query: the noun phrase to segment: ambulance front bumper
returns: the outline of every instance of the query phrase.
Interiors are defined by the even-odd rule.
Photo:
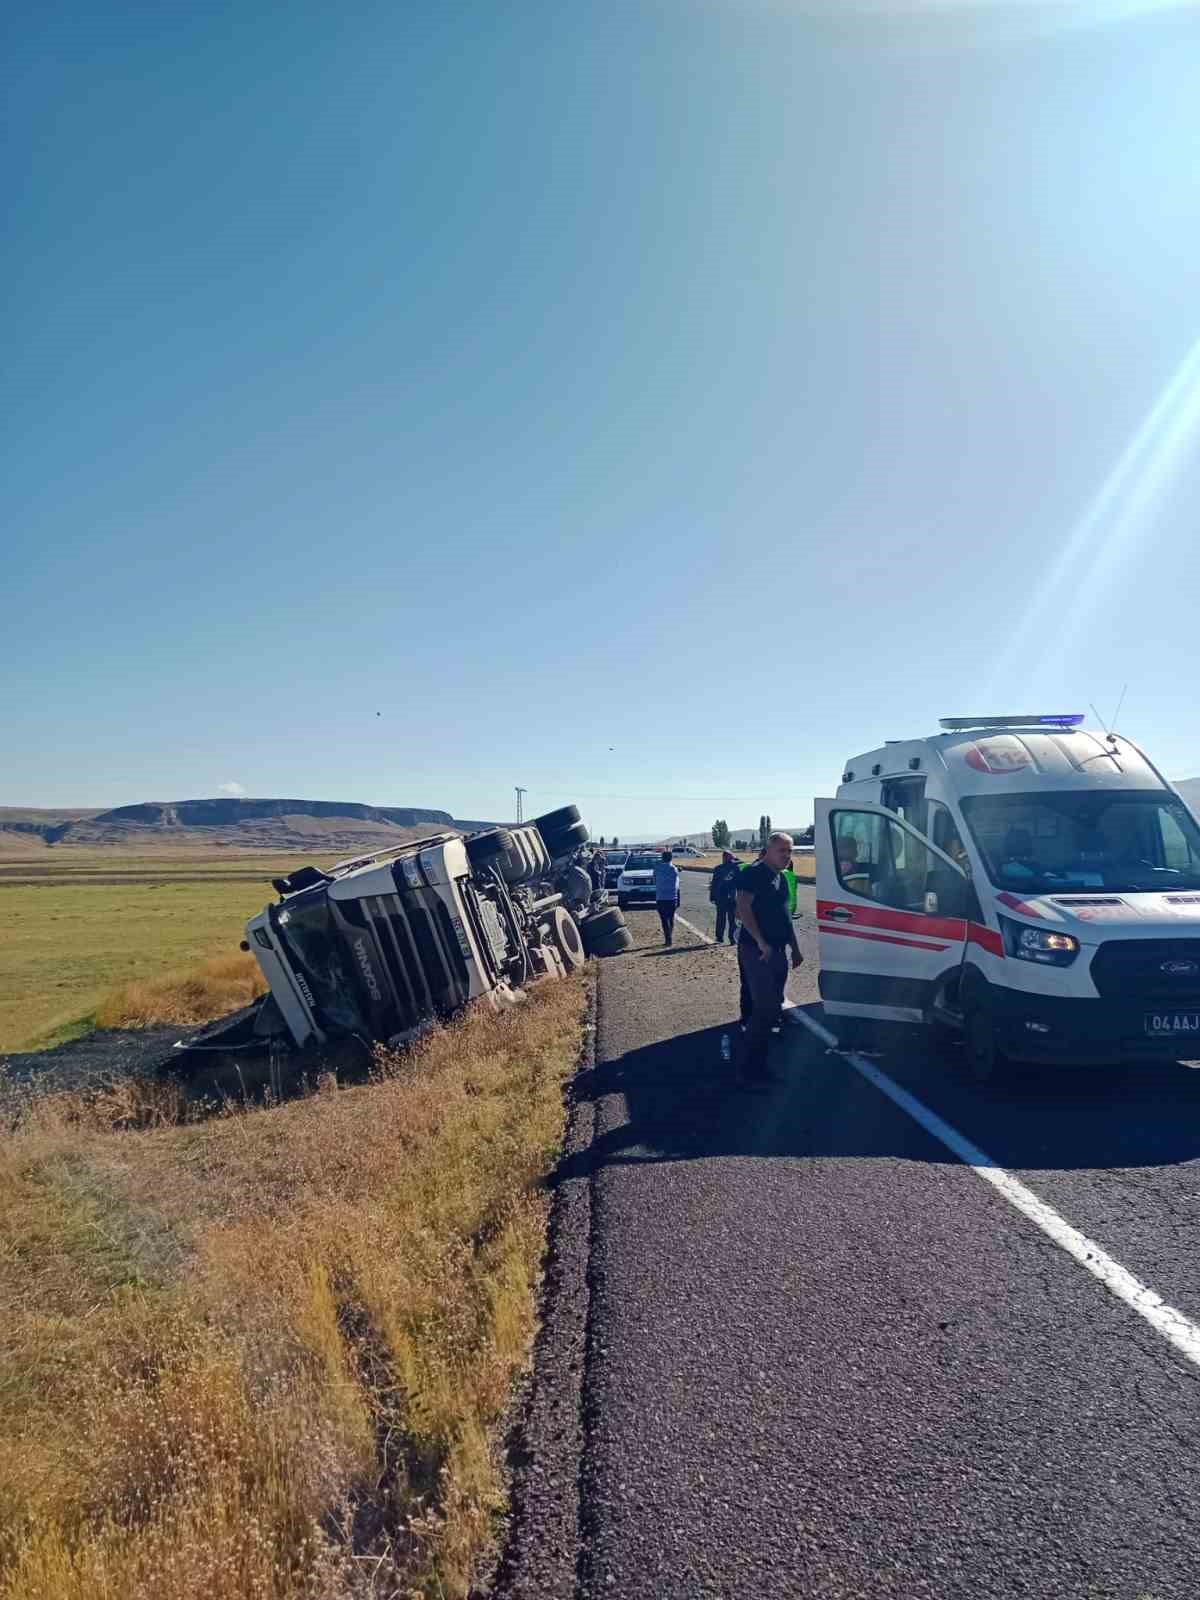
[[[1010,1058],[1024,1062],[1084,1066],[1121,1062],[1200,1059],[1200,993],[1172,1000],[1169,1005],[1145,1000],[1063,997],[1034,994],[992,985],[989,994],[999,1047]]]

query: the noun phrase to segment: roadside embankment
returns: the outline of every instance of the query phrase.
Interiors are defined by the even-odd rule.
[[[192,1123],[168,1087],[134,1078],[99,1096],[51,1095],[36,1103],[0,1153],[0,1600],[88,1600],[97,1595],[182,1600],[204,1593],[248,1600],[419,1593],[464,1597],[494,1538],[506,1488],[498,1432],[531,1344],[548,1208],[543,1186],[563,1139],[563,1087],[579,1060],[588,978],[538,985],[525,1005],[501,1017],[475,1011],[403,1056],[379,1058],[372,1082],[342,1089],[329,1079],[305,1098]]]

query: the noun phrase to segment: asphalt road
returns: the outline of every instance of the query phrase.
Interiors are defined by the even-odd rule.
[[[851,1065],[800,1026],[784,1030],[775,1061],[787,1081],[764,1097],[734,1093],[720,1046],[736,1014],[735,954],[681,929],[675,950],[661,951],[654,911],[631,911],[640,949],[601,967],[594,1071],[586,1074],[562,1185],[587,1216],[561,1228],[554,1249],[578,1266],[574,1296],[551,1297],[543,1348],[574,1344],[575,1420],[534,1439],[507,1580],[508,1593],[544,1596],[759,1597],[1073,1596],[1195,1600],[1200,1591],[1200,1368]],[[887,1040],[872,1064],[945,1119],[1165,1300],[1200,1323],[1200,1073],[1184,1067],[1021,1081],[1007,1090],[982,1090],[911,1037]],[[798,929],[808,961],[789,993],[818,1017],[811,890]],[[535,1547],[541,1495],[571,1500],[555,1559]],[[711,938],[706,878],[685,873],[681,916]]]

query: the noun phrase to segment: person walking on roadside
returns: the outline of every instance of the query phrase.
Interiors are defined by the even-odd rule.
[[[737,934],[736,900],[738,878],[742,867],[732,851],[723,850],[721,864],[714,869],[710,883],[709,897],[716,909],[716,941],[719,945],[728,933],[728,944],[735,945]]]
[[[665,947],[673,945],[673,929],[675,916],[680,900],[680,877],[678,869],[673,865],[671,850],[664,850],[654,870],[656,905],[663,931]]]
[[[749,1018],[743,1041],[741,1081],[748,1088],[775,1080],[767,1066],[767,1052],[773,1026],[779,1022],[788,970],[789,950],[792,968],[798,968],[803,960],[788,909],[788,895],[783,870],[791,856],[792,840],[786,833],[772,833],[760,861],[742,870],[737,881],[736,913],[741,929],[737,946],[745,1016],[746,1000],[750,1002]]]

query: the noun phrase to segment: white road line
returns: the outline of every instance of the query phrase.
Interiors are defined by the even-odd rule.
[[[838,1052],[857,1071],[1041,1229],[1043,1233],[1099,1280],[1110,1293],[1134,1310],[1185,1357],[1200,1366],[1200,1327],[1166,1302],[973,1143],[867,1059],[853,1052]],[[832,1049],[838,1048],[834,1034],[799,1008],[792,1008],[790,1020],[800,1022]]]
[[[676,913],[675,922],[687,929],[697,936],[705,945],[712,945],[716,942],[709,937],[701,930],[681,916]]]

